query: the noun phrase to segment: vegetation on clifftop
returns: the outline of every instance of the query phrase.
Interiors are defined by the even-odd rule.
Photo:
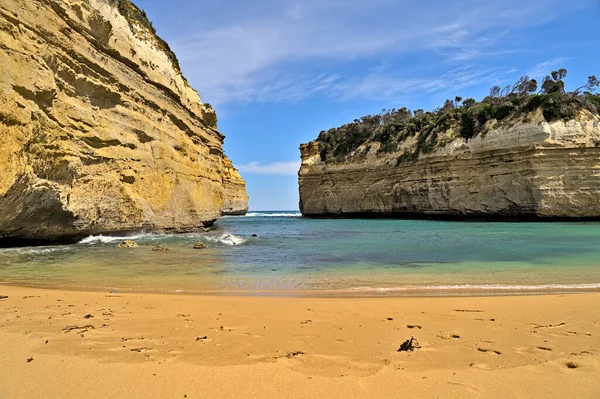
[[[323,161],[341,162],[351,156],[359,156],[371,152],[372,144],[379,143],[378,153],[394,153],[405,147],[404,151],[398,158],[398,163],[417,160],[420,155],[429,153],[451,140],[461,137],[466,140],[485,133],[490,121],[502,123],[527,115],[539,109],[547,122],[574,119],[579,111],[585,109],[596,115],[600,114],[600,95],[592,93],[600,84],[596,76],[590,76],[586,84],[571,92],[565,92],[564,82],[567,72],[564,68],[551,73],[540,84],[534,79],[524,76],[515,83],[502,88],[498,86],[492,87],[488,96],[479,102],[471,98],[463,99],[457,96],[454,100],[447,100],[443,106],[433,111],[401,109],[383,110],[379,115],[368,115],[340,127],[320,132],[318,139],[320,155]],[[412,145],[403,146],[410,138],[414,138]],[[361,151],[356,151],[362,146]]]

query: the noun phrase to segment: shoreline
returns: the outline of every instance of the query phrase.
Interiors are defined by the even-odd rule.
[[[99,289],[43,286],[39,285],[18,284],[0,281],[0,288],[5,287],[66,292],[143,295],[191,296],[257,298],[291,298],[336,299],[421,298],[479,298],[572,295],[600,294],[600,284],[543,284],[539,287],[546,287],[550,285],[572,287],[578,285],[594,286],[590,288],[546,288],[518,289],[493,287],[489,289],[465,289],[461,288],[444,290],[416,288],[376,288],[364,290],[360,289],[318,290],[283,290],[279,291],[271,290],[241,291],[213,290],[200,290],[196,291],[186,290],[158,291],[148,291],[114,287],[106,287]]]
[[[46,238],[24,237],[1,237],[0,242],[0,249],[9,249],[47,247],[52,247],[78,244],[83,240],[98,236],[120,238],[125,239],[142,235],[184,236],[188,234],[203,234],[213,231],[218,228],[218,222],[223,219],[240,218],[248,218],[255,214],[267,213],[290,213],[290,217],[309,220],[385,220],[463,223],[482,224],[486,223],[499,224],[506,223],[515,225],[530,223],[543,225],[556,223],[577,224],[600,224],[600,216],[569,217],[563,216],[543,216],[536,214],[517,214],[513,215],[497,214],[435,214],[396,211],[390,212],[365,211],[361,212],[335,213],[313,213],[298,211],[249,211],[244,214],[224,214],[218,219],[203,222],[203,227],[182,230],[168,229],[157,229],[144,227],[119,230],[90,231],[66,236]]]
[[[0,319],[0,356],[9,367],[0,369],[0,398],[82,397],[217,397],[350,397],[373,398],[390,397],[443,398],[566,397],[594,398],[600,395],[600,293],[569,295],[547,295],[476,297],[287,298],[275,297],[183,295],[88,292],[28,288],[0,285]],[[413,336],[422,347],[412,352],[396,352],[400,344]]]

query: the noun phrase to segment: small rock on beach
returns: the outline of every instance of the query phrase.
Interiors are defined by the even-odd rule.
[[[139,246],[134,241],[130,240],[124,240],[123,242],[117,245],[117,248],[136,248]]]
[[[153,253],[154,252],[169,252],[170,250],[169,248],[161,246],[156,246],[152,248]]]

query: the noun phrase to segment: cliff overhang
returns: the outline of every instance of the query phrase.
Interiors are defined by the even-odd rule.
[[[127,0],[92,0],[81,2],[61,0],[13,0],[0,3],[0,167],[4,170],[0,177],[0,244],[72,242],[89,235],[146,231],[169,232],[203,231],[225,212],[246,212],[248,199],[243,179],[223,152],[223,136],[217,129],[217,116],[211,106],[204,103],[182,75],[175,55],[156,32],[143,12]]]

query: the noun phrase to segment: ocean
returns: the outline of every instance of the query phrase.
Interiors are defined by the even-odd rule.
[[[244,216],[223,217],[209,233],[174,235],[142,234],[126,237],[91,236],[74,245],[0,249],[0,283],[35,287],[117,292],[306,296],[499,295],[507,294],[558,293],[600,291],[600,223],[504,223],[415,220],[329,219],[307,219],[293,211],[251,212]],[[125,239],[133,239],[140,247],[132,249],[119,249],[115,246]],[[209,248],[196,251],[192,246],[200,240]],[[157,245],[167,247],[169,252],[155,252],[150,249]]]

